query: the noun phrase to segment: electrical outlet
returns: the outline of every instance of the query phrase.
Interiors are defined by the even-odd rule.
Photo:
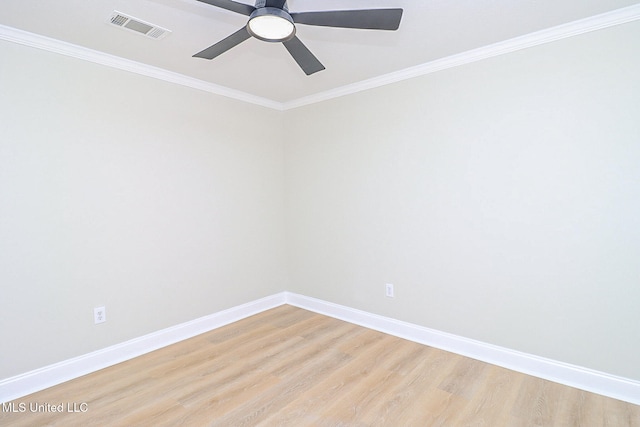
[[[392,298],[394,298],[394,285],[392,284],[387,283],[386,285],[385,292],[386,296]]]
[[[94,323],[97,324],[102,323],[106,321],[106,311],[104,306],[102,307],[95,307],[94,310]]]

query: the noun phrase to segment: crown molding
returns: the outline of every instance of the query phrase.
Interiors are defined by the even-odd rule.
[[[229,98],[277,110],[282,110],[282,103],[275,101],[218,85],[181,74],[102,52],[11,27],[0,25],[0,40],[3,40],[95,63],[184,86],[223,96]]]
[[[634,21],[640,19],[640,3],[634,5],[535,32],[439,59],[405,69],[319,93],[283,103],[282,110],[288,110],[379,87],[443,70],[456,67],[489,58],[524,49],[598,30]]]
[[[211,83],[159,68],[29,32],[6,26],[0,24],[0,39],[123,70],[200,90],[233,99],[281,111],[292,109],[375,88],[512,52],[634,21],[640,19],[640,3],[634,5],[557,26],[457,54],[377,77],[285,102],[280,102]]]

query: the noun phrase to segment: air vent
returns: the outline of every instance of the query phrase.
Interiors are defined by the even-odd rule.
[[[117,11],[114,11],[111,16],[109,22],[114,25],[119,27],[128,29],[144,35],[151,38],[160,39],[171,33],[171,31],[158,26],[127,15]]]

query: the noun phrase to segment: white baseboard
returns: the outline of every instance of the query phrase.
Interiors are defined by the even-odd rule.
[[[505,348],[408,323],[294,293],[285,292],[285,300],[287,304],[342,320],[405,339],[465,356],[495,365],[576,388],[640,405],[640,382],[581,367]]]
[[[422,344],[430,346],[555,382],[624,401],[640,405],[640,382],[557,361],[536,356],[466,338],[313,298],[289,292],[283,292],[162,330],[87,354],[0,381],[0,402],[7,402],[115,364],[119,363],[284,304],[288,304]]]
[[[285,293],[279,293],[187,322],[93,352],[57,363],[0,381],[0,402],[7,402],[64,382],[136,357],[214,329],[234,322],[285,303]]]

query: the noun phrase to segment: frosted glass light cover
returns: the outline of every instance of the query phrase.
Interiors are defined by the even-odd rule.
[[[249,21],[249,26],[250,32],[258,38],[270,41],[282,41],[287,39],[294,33],[294,25],[287,20],[278,16],[270,15],[265,15],[261,16],[256,16]]]

